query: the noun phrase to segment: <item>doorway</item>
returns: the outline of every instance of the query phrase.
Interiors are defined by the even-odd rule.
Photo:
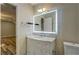
[[[4,3],[6,4],[2,4],[1,7],[1,55],[15,55],[16,53],[16,7],[10,4]]]

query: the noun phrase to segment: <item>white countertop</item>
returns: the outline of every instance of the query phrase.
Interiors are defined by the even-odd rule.
[[[34,36],[36,35],[32,36],[27,36],[27,38],[36,40],[47,41],[51,42],[55,40],[55,38],[46,37],[38,36]]]

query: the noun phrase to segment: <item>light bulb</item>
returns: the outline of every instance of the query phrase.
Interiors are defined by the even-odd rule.
[[[46,8],[43,8],[43,11],[46,11]]]

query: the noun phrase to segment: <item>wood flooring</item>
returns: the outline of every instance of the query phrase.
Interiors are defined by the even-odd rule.
[[[7,37],[5,38],[1,38],[1,55],[15,55],[16,53],[16,38],[14,37]]]

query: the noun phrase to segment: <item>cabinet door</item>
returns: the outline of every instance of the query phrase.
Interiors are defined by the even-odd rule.
[[[53,54],[52,51],[53,51],[55,46],[53,45],[56,45],[52,42],[46,41],[37,40],[33,39],[27,39],[27,54],[38,55],[52,55]],[[53,43],[53,44],[52,45],[52,43]]]

